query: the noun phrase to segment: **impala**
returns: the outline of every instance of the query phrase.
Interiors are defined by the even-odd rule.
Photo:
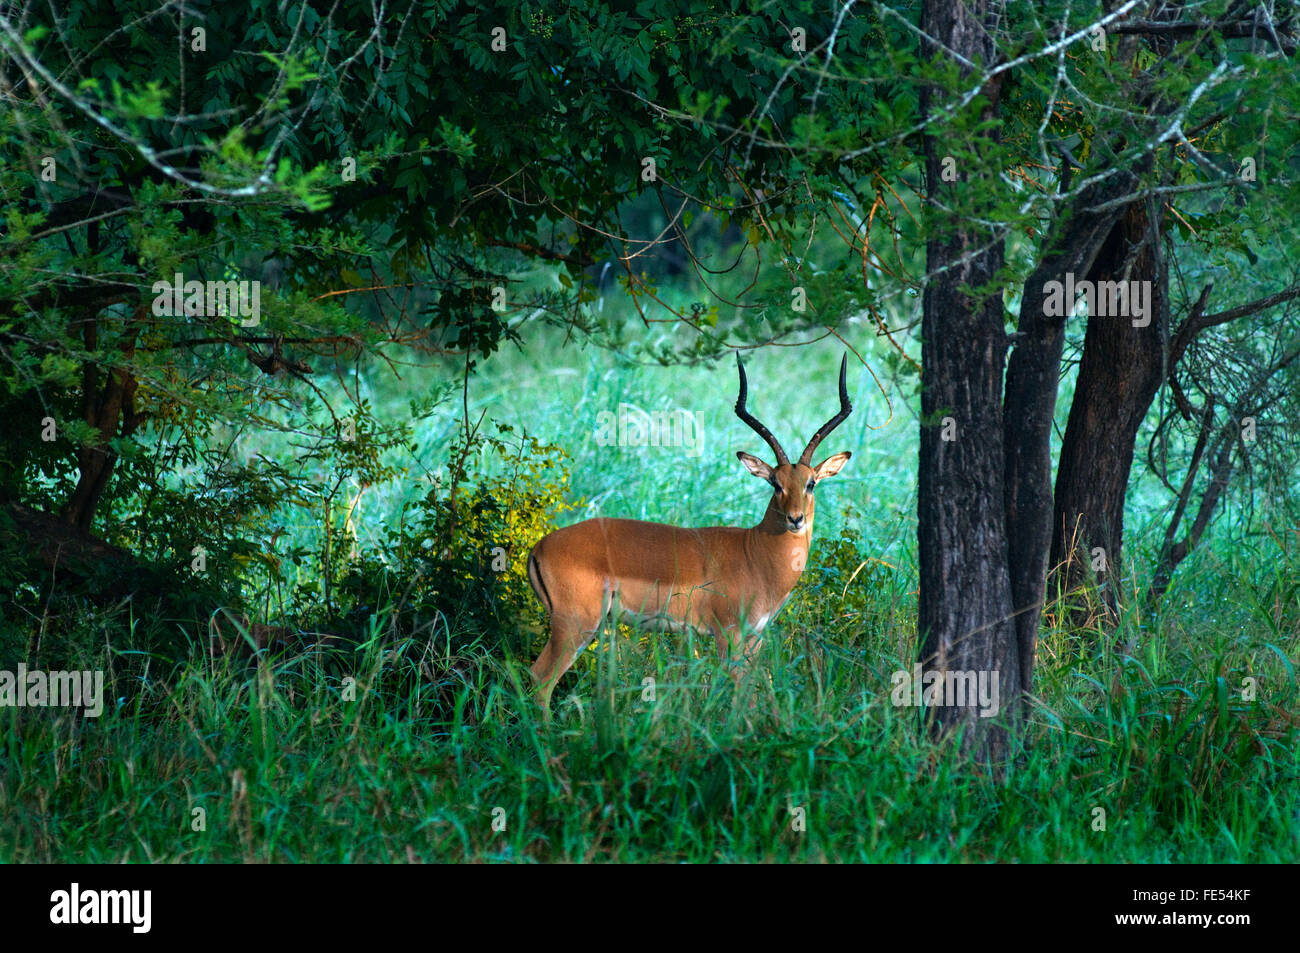
[[[767,443],[777,458],[775,468],[744,451],[736,454],[749,472],[774,487],[765,512],[757,526],[687,528],[628,519],[594,518],[551,532],[534,546],[527,561],[528,580],[550,616],[550,639],[531,668],[540,706],[547,712],[553,687],[592,640],[617,599],[622,621],[672,630],[685,628],[708,629],[714,636],[720,657],[727,662],[729,652],[741,655],[731,673],[738,683],[744,666],[762,646],[759,635],[788,598],[806,563],[813,523],[815,484],[839,471],[852,454],[839,452],[813,467],[810,460],[820,442],[852,412],[846,385],[847,354],[841,364],[839,383],[840,410],[814,434],[794,465],[770,431],[746,411],[747,379],[738,353],[739,389],[735,413]],[[740,651],[741,631],[753,632]]]

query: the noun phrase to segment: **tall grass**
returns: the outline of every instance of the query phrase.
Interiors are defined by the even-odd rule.
[[[556,696],[554,723],[544,724],[521,686],[520,666],[472,654],[441,670],[456,672],[448,706],[436,697],[443,686],[410,687],[414,655],[373,641],[352,676],[339,676],[310,656],[243,666],[195,659],[174,684],[154,686],[94,721],[40,709],[4,709],[0,853],[6,861],[369,861],[548,860],[943,861],[1294,861],[1300,854],[1296,775],[1297,683],[1283,646],[1149,638],[1136,657],[1088,659],[1082,648],[1045,657],[1027,757],[1000,783],[945,757],[919,732],[913,711],[889,704],[889,672],[902,664],[883,635],[815,630],[794,619],[738,692],[706,646],[688,639],[600,640],[575,678]],[[1254,703],[1241,701],[1237,676],[1248,670],[1264,685]]]

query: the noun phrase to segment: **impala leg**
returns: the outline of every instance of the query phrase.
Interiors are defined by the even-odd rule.
[[[762,645],[762,639],[758,636],[750,636],[745,639],[742,646],[738,631],[732,631],[720,628],[714,628],[714,635],[720,659],[727,667],[728,673],[738,687]]]
[[[570,669],[583,649],[593,641],[596,635],[597,624],[585,625],[583,620],[567,616],[554,616],[551,621],[551,637],[530,669],[536,687],[535,698],[548,720],[550,713],[550,698],[555,686],[566,672]]]

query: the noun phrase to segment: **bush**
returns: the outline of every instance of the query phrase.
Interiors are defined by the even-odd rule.
[[[456,656],[476,645],[494,655],[518,650],[517,637],[543,621],[542,609],[527,582],[526,561],[532,546],[555,526],[556,516],[574,507],[564,500],[570,481],[564,451],[525,434],[510,440],[513,428],[499,424],[495,437],[472,433],[453,442],[448,455],[449,487],[437,486],[409,508],[397,527],[389,530],[386,554],[368,553],[349,563],[337,584],[338,599],[345,612],[354,617],[373,613],[377,607],[388,613],[389,635],[426,642],[434,639],[442,653]],[[495,473],[469,480],[471,460],[491,454],[499,457]]]

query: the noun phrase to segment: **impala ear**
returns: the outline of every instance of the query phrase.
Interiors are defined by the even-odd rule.
[[[759,478],[770,482],[772,475],[772,468],[767,464],[761,460],[749,454],[742,451],[738,451],[737,456],[751,474]]]
[[[846,451],[833,455],[814,468],[815,478],[819,480],[835,475],[851,457],[851,452]]]

